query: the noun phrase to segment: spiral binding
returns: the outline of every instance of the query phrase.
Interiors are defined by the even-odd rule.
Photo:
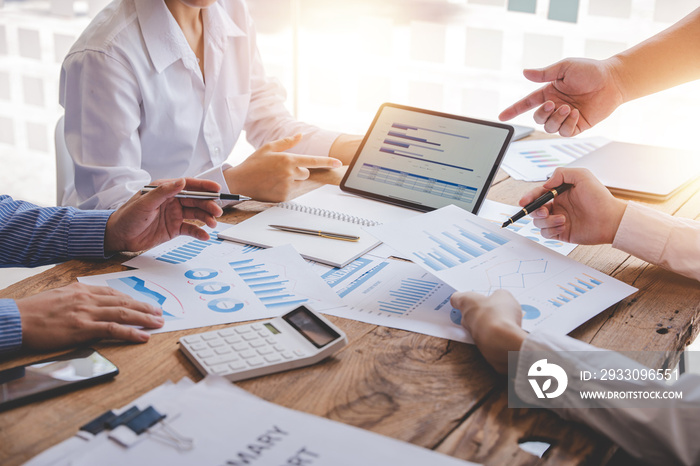
[[[279,207],[300,212],[343,221],[364,226],[374,226],[382,224],[376,221],[331,210],[307,206],[293,202],[283,202],[276,205]]]

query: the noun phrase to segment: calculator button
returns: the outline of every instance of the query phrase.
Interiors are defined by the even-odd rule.
[[[277,355],[267,355],[269,356],[265,356],[264,358],[267,362],[272,363],[276,362],[281,361],[281,357]]]
[[[291,353],[287,352],[282,352],[281,355],[284,358],[288,360],[293,358],[293,355]]]
[[[263,325],[259,324],[251,324],[250,327],[254,330],[259,331],[264,329]]]
[[[220,330],[218,333],[220,336],[225,337],[227,337],[236,334],[236,332],[234,328],[227,328],[229,329]]]
[[[224,341],[220,340],[213,340],[215,341],[211,341],[207,344],[212,348],[215,348],[220,347],[225,345]]]
[[[184,337],[183,340],[184,341],[187,343],[196,343],[201,341],[201,339],[199,335],[192,335],[190,336]]]
[[[215,333],[210,333],[206,334],[202,334],[202,339],[206,341],[214,340],[219,338],[217,334]]]
[[[216,366],[211,368],[210,371],[211,372],[218,374],[222,374],[230,372],[230,371],[229,367],[225,364],[221,364],[223,365]]]
[[[235,327],[235,329],[236,333],[241,334],[250,333],[252,330],[247,326],[243,326],[239,327]]]
[[[243,339],[247,341],[249,341],[254,340],[258,338],[258,335],[254,334],[245,334],[247,335],[243,335]]]
[[[266,344],[266,343],[262,341],[253,341],[249,343],[250,347],[255,348],[259,348],[267,345]]]
[[[215,366],[226,363],[234,362],[240,360],[237,356],[233,354],[228,355],[223,355],[210,358],[204,361],[205,364],[209,366]]]
[[[239,352],[244,350],[249,349],[249,345],[246,343],[239,343],[232,346],[233,350],[237,351]]]
[[[220,355],[227,354],[231,353],[233,351],[228,347],[221,347],[223,348],[218,348],[215,350],[216,354]]]
[[[264,361],[260,358],[255,358],[247,360],[248,365],[252,367],[255,367],[263,365]]]
[[[285,348],[283,346],[279,345],[274,345],[273,347],[277,352],[281,352],[285,351]]]
[[[204,351],[202,351],[197,353],[197,356],[201,359],[205,359],[214,356],[214,354],[212,351],[208,350]]]
[[[305,356],[306,353],[304,351],[298,350],[294,350],[294,354],[300,357]]]
[[[273,350],[267,347],[265,347],[257,350],[258,354],[263,355],[265,355],[273,353]]]
[[[275,338],[267,338],[266,341],[267,343],[272,345],[278,342],[277,341]]]
[[[243,351],[237,354],[241,357],[245,359],[247,359],[257,356],[255,355],[257,354],[250,350],[246,350],[248,351]]]
[[[237,361],[239,362],[234,362],[229,364],[229,366],[232,370],[236,371],[244,369],[249,366],[243,361]]]
[[[231,344],[233,344],[238,343],[242,341],[241,337],[237,335],[233,335],[226,338],[225,339],[226,343]]]
[[[258,334],[261,337],[265,338],[270,336],[272,334],[268,331],[264,330],[263,331],[259,331]]]
[[[204,350],[208,348],[204,343],[197,343],[195,344],[191,344],[190,346],[190,350],[195,351],[200,351]]]

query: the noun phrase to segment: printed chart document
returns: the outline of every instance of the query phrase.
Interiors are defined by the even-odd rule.
[[[568,333],[600,312],[636,291],[633,287],[577,262],[555,253],[544,247],[454,206],[448,206],[418,217],[370,228],[373,234],[404,254],[411,256],[416,263],[457,290],[479,292],[488,295],[499,289],[509,290],[523,307],[523,329],[530,331],[539,328]]]
[[[231,224],[219,223],[214,229],[204,225],[203,229],[209,233],[210,239],[205,242],[189,236],[179,236],[153,248],[122,264],[126,266],[141,269],[151,267],[157,267],[170,264],[176,265],[190,263],[204,254],[216,251],[223,254],[245,253],[262,249],[258,247],[223,240],[218,237],[218,233],[223,229],[230,228]]]
[[[271,466],[294,465],[317,466],[380,466],[391,465],[414,466],[462,466],[474,464],[417,446],[324,418],[285,408],[263,400],[241,389],[221,377],[209,376],[197,384],[180,382],[176,385],[169,383],[158,387],[116,412],[121,412],[133,405],[140,407],[153,406],[159,413],[167,415],[165,419],[137,437],[137,441],[129,447],[124,447],[109,437],[111,432],[103,431],[88,440],[73,437],[30,460],[29,466],[138,465],[190,465]],[[191,442],[188,448],[177,449],[175,445],[156,438],[171,438],[174,434]]]
[[[247,253],[230,254],[226,260],[195,259],[182,264],[163,264],[157,267],[79,278],[79,282],[100,286],[109,286],[136,299],[162,308],[165,324],[161,329],[151,331],[157,333],[272,317],[280,315],[302,304],[337,303],[338,298],[290,245]]]
[[[589,138],[563,138],[531,140],[514,142],[509,147],[501,167],[515,180],[533,181],[545,181],[557,167],[562,167],[597,149],[610,142],[608,139],[597,137]]]
[[[317,308],[323,313],[383,326],[405,330],[473,344],[470,334],[461,325],[461,313],[450,306],[450,296],[456,290],[415,264],[398,260],[384,260],[363,256],[342,269],[319,266],[315,267],[327,284],[338,294],[344,306],[338,307],[328,305]]]
[[[541,234],[540,229],[535,226],[533,220],[530,216],[526,216],[511,224],[506,228],[534,242],[542,245],[565,256],[569,255],[572,251],[576,248],[577,244],[544,238]],[[513,215],[518,212],[521,208],[486,199],[481,207],[478,216],[496,223],[499,227]]]
[[[341,268],[379,245],[380,241],[362,229],[362,226],[373,225],[402,218],[406,218],[420,214],[415,211],[368,199],[342,192],[337,186],[326,185],[308,193],[290,202],[281,203],[219,233],[219,238],[262,247],[271,247],[291,243],[303,257]],[[270,224],[325,231],[361,237],[358,242],[343,241],[305,234],[287,232],[272,228]]]

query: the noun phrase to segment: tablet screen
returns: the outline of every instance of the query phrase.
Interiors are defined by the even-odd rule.
[[[454,204],[470,212],[477,212],[496,173],[513,133],[512,126],[392,104],[384,104],[378,112],[341,184],[341,189],[357,194],[424,211],[433,210],[450,204]]]

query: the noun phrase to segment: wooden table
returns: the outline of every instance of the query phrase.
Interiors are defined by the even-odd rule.
[[[506,382],[494,373],[474,346],[330,316],[349,336],[350,344],[332,358],[308,368],[240,382],[241,387],[271,402],[346,423],[468,460],[490,464],[600,464],[614,451],[611,443],[585,426],[563,421],[547,410],[507,409]],[[154,335],[145,346],[107,342],[93,345],[120,367],[121,374],[113,381],[0,413],[0,465],[18,465],[49,447],[74,435],[79,427],[108,409],[118,408],[168,380],[176,381],[186,376],[198,381],[202,377],[178,350],[177,340],[184,335],[204,330],[198,329]],[[638,293],[606,310],[574,331],[572,336],[596,346],[616,350],[680,350],[697,335],[700,287],[693,281],[654,267],[609,246],[578,246],[570,257],[641,289]],[[73,260],[0,291],[0,298],[19,298],[74,282],[80,276],[127,270],[121,265],[128,257],[121,255],[104,262]],[[653,204],[655,208],[680,216],[697,218],[700,211],[699,180],[666,202]],[[535,184],[518,182],[500,171],[488,198],[513,204]],[[311,180],[300,184],[297,195],[326,183],[339,183],[345,168],[313,174]],[[249,202],[224,215],[223,221],[236,224],[268,206],[264,204]],[[544,439],[553,445],[542,460],[520,449],[517,443],[524,439]],[[2,358],[0,369],[41,359],[47,355],[22,353]]]

